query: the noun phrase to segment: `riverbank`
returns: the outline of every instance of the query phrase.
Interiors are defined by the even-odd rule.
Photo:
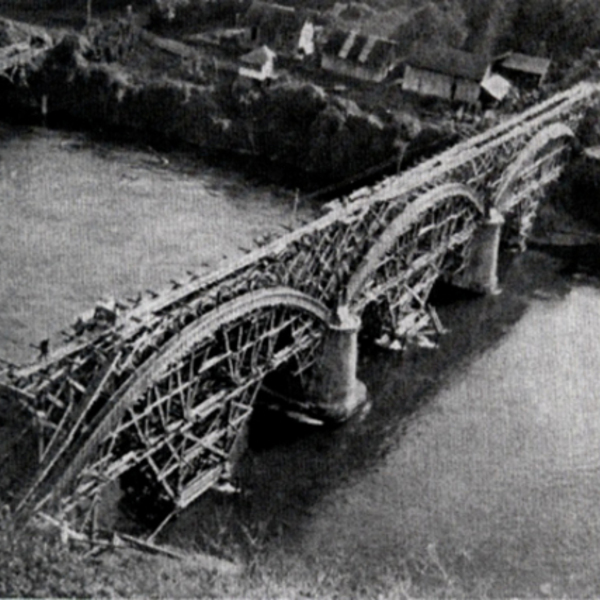
[[[407,167],[461,139],[482,130],[562,87],[558,79],[541,89],[522,94],[519,102],[483,112],[405,93],[393,82],[382,83],[346,81],[342,84],[320,69],[304,67],[288,60],[271,81],[259,81],[239,76],[237,62],[223,49],[192,46],[175,39],[159,37],[140,26],[142,12],[139,19],[103,18],[77,32],[72,27],[47,30],[56,47],[18,71],[12,79],[0,79],[0,113],[31,122],[69,122],[91,131],[100,129],[173,146],[181,145],[223,155],[251,157],[263,172],[275,175],[278,182],[307,191],[352,180],[355,186]],[[560,76],[565,84],[597,74],[597,53],[590,51]],[[22,40],[11,20],[0,20],[1,45]]]
[[[185,559],[173,559],[128,549],[111,549],[107,552],[86,552],[89,548],[70,547],[61,542],[59,533],[31,528],[17,533],[10,522],[0,517],[0,597],[75,597],[112,598],[116,597],[173,598],[213,598],[255,600],[273,599],[356,600],[412,598],[489,598],[485,584],[467,587],[452,573],[448,573],[435,557],[418,559],[419,568],[430,575],[430,584],[424,587],[413,581],[409,568],[416,564],[415,559],[399,560],[399,568],[393,569],[386,565],[378,569],[357,569],[351,577],[341,560],[330,559],[321,568],[317,558],[311,561],[282,551],[267,557],[251,538],[244,551],[246,569],[241,573],[228,573],[218,568],[206,567],[206,559],[199,560],[192,550]]]
[[[120,60],[107,60],[99,40],[111,36],[114,23],[88,37],[72,33],[65,35],[54,49],[48,52],[44,60],[28,66],[22,75],[22,81],[0,81],[1,110],[28,112],[39,120],[43,102],[49,118],[67,117],[88,127],[129,131],[138,136],[154,136],[168,142],[188,144],[192,147],[256,157],[287,172],[285,178],[292,184],[311,178],[322,184],[338,181],[390,160],[396,155],[399,143],[415,136],[421,130],[416,120],[407,131],[406,124],[384,114],[377,115],[363,111],[354,102],[330,95],[318,86],[284,77],[270,84],[260,85],[239,77],[225,69],[215,73],[193,53],[188,64],[182,65],[182,56],[165,49],[155,36],[136,28],[130,31],[127,52],[114,51]]]

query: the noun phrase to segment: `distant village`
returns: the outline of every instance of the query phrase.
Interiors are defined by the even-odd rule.
[[[464,51],[432,39],[419,39],[419,23],[427,17],[423,8],[408,11],[402,24],[403,33],[391,39],[373,33],[373,25],[364,31],[359,20],[344,17],[360,12],[362,4],[337,2],[330,10],[320,11],[296,8],[259,0],[254,0],[249,6],[229,16],[227,26],[217,25],[187,36],[182,40],[188,44],[213,50],[220,56],[234,59],[222,61],[222,67],[260,85],[267,85],[285,73],[296,71],[333,81],[340,89],[355,82],[391,85],[416,96],[443,99],[474,110],[498,105],[508,98],[514,99],[541,86],[547,78],[551,64],[550,58],[510,52],[497,56],[487,56]],[[162,16],[167,22],[176,16],[167,12]],[[205,0],[206,5],[215,0]]]
[[[4,86],[14,106],[51,118],[66,118],[105,127],[128,128],[164,141],[188,144],[212,152],[262,158],[259,169],[264,176],[315,190],[342,183],[349,187],[385,172],[399,172],[450,145],[482,131],[567,85],[600,74],[600,51],[589,50],[567,62],[557,55],[552,61],[540,39],[524,45],[499,44],[503,53],[493,52],[494,44],[473,44],[473,32],[452,2],[402,1],[372,3],[311,0],[312,10],[298,0],[152,0],[150,7],[145,3],[95,14],[66,31],[58,27],[51,31],[57,41],[45,58],[31,63],[29,72]],[[9,53],[23,40],[15,34]],[[6,23],[5,30],[18,29],[16,24]]]

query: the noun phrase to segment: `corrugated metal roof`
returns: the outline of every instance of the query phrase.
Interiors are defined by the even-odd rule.
[[[397,53],[397,44],[391,41],[376,36],[359,34],[355,31],[350,31],[334,30],[330,34],[326,43],[323,48],[323,52],[328,55],[344,59],[349,62],[373,68],[377,68],[386,62],[394,58]]]
[[[486,72],[489,65],[489,61],[487,57],[466,52],[450,47],[419,44],[413,51],[407,60],[407,64],[422,69],[449,75],[457,76],[476,81],[481,81]]]
[[[537,75],[544,76],[547,72],[551,63],[551,59],[517,53],[512,53],[501,61],[502,67],[509,69]]]

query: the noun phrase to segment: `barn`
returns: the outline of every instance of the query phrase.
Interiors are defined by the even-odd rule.
[[[395,66],[398,54],[398,45],[392,41],[372,35],[365,35],[355,31],[332,30],[329,35],[327,40],[322,49],[322,56],[321,67],[325,70],[349,77],[366,81],[381,82]]]
[[[549,71],[551,60],[546,58],[536,56],[532,56],[514,52],[508,54],[497,59],[495,67],[496,71],[519,86],[532,88],[542,85]]]
[[[482,82],[490,73],[490,62],[487,57],[444,46],[432,46],[420,44],[413,51],[406,62],[403,84],[403,90],[426,96],[432,96],[472,104],[478,101],[480,94],[480,86]]]

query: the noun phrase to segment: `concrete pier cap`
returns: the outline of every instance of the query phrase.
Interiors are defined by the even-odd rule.
[[[348,305],[342,305],[337,308],[324,340],[320,358],[316,363],[309,386],[308,393],[310,403],[314,405],[325,420],[339,423],[348,419],[362,408],[367,402],[367,388],[356,376],[358,357],[358,335],[361,325],[360,317],[352,313]]]

